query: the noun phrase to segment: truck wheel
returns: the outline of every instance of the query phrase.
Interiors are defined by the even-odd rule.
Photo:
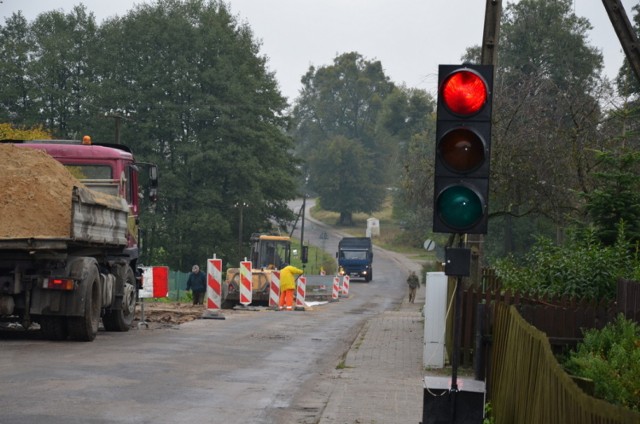
[[[66,321],[65,317],[57,316],[42,316],[39,321],[42,333],[44,337],[50,340],[57,341],[66,340],[68,335]]]
[[[129,330],[133,322],[135,314],[135,310],[137,299],[136,281],[132,268],[127,265],[124,269],[124,272],[121,268],[116,277],[116,289],[118,293],[122,290],[122,302],[119,309],[109,309],[105,314],[103,318],[103,323],[106,331],[115,331],[124,332]],[[116,297],[117,302],[120,297]]]
[[[71,339],[82,341],[93,341],[97,334],[100,320],[101,304],[101,294],[98,269],[94,266],[90,265],[86,276],[80,284],[85,286],[84,297],[84,315],[80,317],[67,317],[67,328]]]
[[[372,276],[373,272],[371,268],[365,279],[366,282],[370,282],[372,280]]]

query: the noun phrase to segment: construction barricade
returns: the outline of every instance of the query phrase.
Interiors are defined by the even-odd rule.
[[[221,309],[222,295],[221,297],[222,279],[222,260],[216,258],[215,253],[213,258],[207,260],[207,309],[209,310],[216,311]]]
[[[242,261],[240,264],[240,296],[239,303],[245,306],[247,306],[252,303],[252,287],[253,283],[252,278],[252,263],[249,261]]]
[[[296,290],[296,295],[295,308],[299,310],[304,310],[306,305],[305,303],[306,289],[306,276],[300,276],[297,281]]]
[[[335,302],[339,300],[340,284],[340,278],[339,276],[335,276],[333,280],[332,293],[332,298],[331,300]]]
[[[158,298],[167,297],[169,292],[169,284],[168,282],[169,268],[165,266],[153,266],[151,267],[141,267],[142,277],[142,286],[138,293],[139,301],[140,299],[141,315],[140,321],[138,324],[138,328],[144,326],[148,328],[148,324],[145,319],[144,310],[144,298]]]
[[[280,291],[280,271],[272,271],[270,278],[270,290],[269,303],[269,307],[277,309],[279,305]]]
[[[348,297],[349,293],[349,290],[350,278],[347,274],[342,277],[342,284],[341,288],[340,295],[344,297]]]

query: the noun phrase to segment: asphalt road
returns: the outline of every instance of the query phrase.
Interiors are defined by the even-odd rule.
[[[74,423],[317,423],[333,388],[336,369],[367,319],[385,310],[397,308],[405,292],[405,270],[400,256],[376,249],[374,260],[374,280],[369,283],[352,281],[349,298],[297,312],[255,311],[224,311],[225,320],[197,320],[177,326],[153,329],[133,329],[126,333],[100,332],[93,343],[61,342],[0,336],[0,424],[25,423],[69,424]],[[305,238],[312,244],[321,245],[320,233],[326,232],[325,248],[334,253],[341,235],[306,219]]]

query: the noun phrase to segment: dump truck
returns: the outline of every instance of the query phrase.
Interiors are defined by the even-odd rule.
[[[129,149],[122,145],[94,144],[88,136],[81,141],[68,140],[0,141],[0,152],[5,164],[0,171],[0,216],[0,322],[17,322],[26,329],[39,327],[47,339],[91,341],[95,339],[101,321],[106,331],[128,331],[132,324],[138,299],[137,293],[141,283],[141,271],[137,265],[139,257],[139,240],[138,227],[140,207],[139,173],[143,168],[149,171],[146,193],[153,202],[157,196],[157,169],[155,165],[137,163]]]
[[[251,254],[250,259],[252,266],[252,304],[259,305],[267,305],[269,300],[271,275],[271,271],[281,269],[284,263],[290,263],[291,253],[291,238],[287,236],[253,233],[250,238],[251,248]],[[222,308],[227,309],[232,308],[240,303],[240,268],[229,268],[226,273],[225,283],[222,286]]]
[[[370,237],[345,237],[340,240],[336,254],[340,274],[349,276],[355,278],[363,278],[367,283],[372,280],[373,273],[372,266],[373,256],[372,243]]]

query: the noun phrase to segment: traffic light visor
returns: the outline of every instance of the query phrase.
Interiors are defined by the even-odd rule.
[[[472,116],[482,110],[488,99],[488,89],[486,81],[475,71],[465,68],[456,70],[445,78],[440,89],[440,95],[445,106],[450,112],[456,115],[464,117]]]
[[[478,193],[471,189],[463,185],[454,185],[446,188],[437,196],[436,205],[436,212],[444,223],[450,227],[458,230],[463,231],[472,227],[478,223],[483,217],[484,213],[484,201]]]

